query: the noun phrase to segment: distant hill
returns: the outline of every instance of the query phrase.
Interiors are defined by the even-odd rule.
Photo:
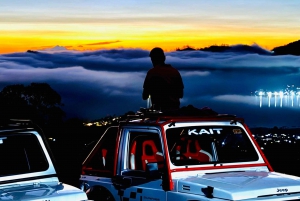
[[[182,48],[183,49],[177,48],[176,51],[194,51],[198,49],[195,49],[189,46],[186,46]]]
[[[184,48],[177,48],[176,51],[199,51],[212,52],[229,53],[231,52],[248,54],[248,53],[264,55],[295,55],[300,56],[300,40],[285,45],[277,47],[270,51],[261,47],[260,46],[256,44],[250,45],[239,44],[235,45],[230,45],[232,46],[221,44],[223,45],[213,45],[208,47],[200,48],[195,48],[188,45],[183,47]],[[59,46],[56,46],[50,50],[58,50],[62,51],[63,50],[67,50],[63,47]],[[32,50],[27,50],[27,53],[31,53],[35,54],[40,53],[40,52]]]
[[[27,53],[32,53],[36,54],[40,52],[32,50],[27,50]]]
[[[229,46],[230,45],[213,45],[208,47],[196,49],[189,46],[186,46],[181,49],[177,47],[176,51],[197,51],[218,52],[232,52],[247,53],[251,53],[263,55],[295,55],[300,56],[300,40],[293,42],[283,46],[276,47],[271,51],[264,49],[258,45],[254,44],[250,46],[241,44]]]
[[[205,51],[216,52],[223,52],[231,49],[231,46],[226,45],[216,46],[218,45],[214,45],[212,46],[198,49],[201,51]]]
[[[252,46],[239,44],[240,45],[227,46],[229,45],[223,45],[217,46],[219,45],[213,45],[208,47],[197,49],[193,48],[188,46],[181,49],[177,48],[176,51],[198,51],[217,52],[230,52],[249,53],[253,53],[266,55],[270,55],[273,53],[267,50],[266,50],[255,44],[253,45]]]
[[[271,51],[274,51],[274,54],[277,55],[285,55],[289,54],[291,55],[295,55],[299,56],[300,54],[300,40],[293,42],[283,46],[276,47]]]
[[[231,47],[227,45],[223,45],[219,46],[217,45],[213,45],[208,47],[198,49],[192,48],[194,47],[186,46],[182,48],[183,49],[177,48],[176,51],[202,51],[217,52],[224,52],[226,50],[230,49]]]

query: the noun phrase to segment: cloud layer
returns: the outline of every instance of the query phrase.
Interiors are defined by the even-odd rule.
[[[22,84],[26,85],[32,82],[46,82],[62,96],[62,100],[65,105],[62,109],[71,117],[78,117],[90,120],[100,118],[106,115],[119,115],[131,110],[135,111],[142,107],[146,107],[146,102],[142,100],[141,95],[144,78],[147,72],[152,66],[149,56],[149,52],[141,49],[115,49],[83,52],[66,50],[60,46],[46,51],[32,52],[23,52],[0,55],[0,90],[7,85],[16,84]],[[236,46],[235,51],[220,53],[197,51],[176,51],[166,53],[166,62],[177,68],[182,75],[185,87],[184,92],[184,97],[181,102],[181,106],[191,104],[197,107],[208,106],[220,113],[229,113],[244,117],[250,126],[297,126],[297,120],[300,116],[300,108],[295,96],[294,104],[275,108],[273,103],[270,108],[266,102],[261,108],[255,97],[251,96],[251,92],[259,89],[272,90],[284,89],[288,85],[300,86],[299,72],[300,66],[300,57],[287,55],[283,56],[272,56],[263,51],[259,54],[240,51]]]

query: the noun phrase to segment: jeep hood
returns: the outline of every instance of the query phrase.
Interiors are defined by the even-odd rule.
[[[243,172],[225,172],[219,173],[199,174],[195,176],[191,176],[186,178],[182,178],[177,181],[178,186],[178,191],[181,192],[218,198],[231,200],[252,199],[250,198],[266,197],[274,195],[284,194],[288,194],[293,193],[293,194],[300,193],[300,182],[299,178],[278,173],[272,172],[266,172],[247,171]]]
[[[45,201],[47,200],[56,201],[75,200],[73,201],[85,200],[87,199],[86,194],[81,190],[72,186],[65,184],[60,183],[60,184],[54,186],[42,185],[38,187],[32,188],[34,187],[15,187],[3,189],[0,189],[0,201],[5,200],[11,201],[16,200],[29,201]]]

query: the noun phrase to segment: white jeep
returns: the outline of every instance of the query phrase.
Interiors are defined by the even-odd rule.
[[[87,193],[89,199],[97,200],[140,201],[179,201],[183,200],[220,201],[277,201],[300,200],[300,178],[275,172],[274,171],[242,119],[231,115],[205,115],[193,116],[154,114],[143,114],[137,117],[130,117],[126,122],[121,122],[119,126],[108,128],[84,162],[82,167],[81,184],[82,189]]]
[[[39,129],[35,128],[29,121],[5,121],[5,123],[0,121],[0,200],[49,201],[64,201],[68,200],[73,201],[86,200],[87,198],[86,194],[81,190],[69,185],[61,183],[58,178],[54,164],[53,158],[45,140],[43,140],[44,137]]]

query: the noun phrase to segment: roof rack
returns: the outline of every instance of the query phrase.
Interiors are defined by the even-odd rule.
[[[137,120],[141,120],[139,121],[144,122],[147,120],[151,120],[157,122],[161,121],[162,120],[168,120],[176,118],[213,118],[228,119],[228,118],[232,119],[233,124],[237,121],[243,121],[243,119],[237,118],[236,115],[226,114],[219,114],[211,109],[207,107],[202,108],[200,109],[196,108],[191,105],[188,105],[177,110],[167,111],[164,112],[155,110],[142,108],[133,115],[127,115],[126,123],[127,122]]]
[[[33,127],[34,125],[31,120],[27,119],[0,119],[0,128],[17,128],[15,127],[23,128],[32,126]]]

